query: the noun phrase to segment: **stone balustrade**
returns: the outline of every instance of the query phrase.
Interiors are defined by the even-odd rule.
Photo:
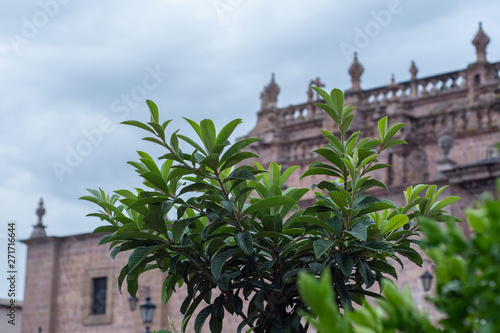
[[[313,104],[316,102],[311,102],[290,106],[283,108],[277,109],[277,116],[279,120],[286,124],[290,124],[296,122],[322,117],[322,110]]]
[[[419,98],[444,93],[455,90],[467,88],[467,83],[465,75],[466,70],[460,70],[441,74],[397,83],[394,87],[390,85],[364,90],[346,92],[347,95],[357,95],[360,99],[360,105],[379,103],[386,103],[395,94],[398,99],[402,100],[412,98]],[[496,71],[500,72],[500,62],[492,64]]]
[[[457,71],[448,73],[397,83],[393,88],[389,85],[356,92],[352,92],[352,94],[357,94],[360,99],[360,104],[385,103],[395,94],[398,99],[418,98],[433,95],[458,89],[462,89],[466,87],[466,81],[461,71]]]

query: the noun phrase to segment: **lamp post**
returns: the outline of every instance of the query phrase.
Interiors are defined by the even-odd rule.
[[[151,289],[148,287],[140,287],[138,291],[140,293],[146,293],[145,301],[140,305],[140,309],[141,315],[143,322],[146,326],[146,333],[151,333],[149,325],[152,323],[156,306],[151,300],[149,293]],[[134,311],[138,303],[138,299],[131,296],[128,299],[130,311]]]
[[[432,281],[433,279],[433,275],[426,270],[420,277],[420,278],[422,282],[423,288],[425,292],[429,292],[429,291],[431,288]]]
[[[146,333],[150,333],[149,326],[152,323],[156,306],[151,300],[150,296],[147,296],[145,302],[142,303],[140,307],[142,319],[143,319],[143,322],[146,326]]]
[[[432,274],[426,269],[425,271],[420,277],[422,284],[423,288],[426,293],[430,291],[432,284],[433,278],[434,278]],[[430,265],[433,271],[435,271],[435,264],[434,264],[428,259],[424,259],[424,264]]]

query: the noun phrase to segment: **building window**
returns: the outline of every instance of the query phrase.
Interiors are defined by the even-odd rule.
[[[478,85],[479,83],[480,85],[481,79],[480,74],[475,74],[474,77],[474,83]]]
[[[106,298],[107,288],[106,290],[107,282],[107,277],[92,278],[93,289],[92,300],[92,314],[106,314]]]
[[[82,288],[82,297],[84,304],[82,305],[84,310],[83,317],[83,326],[100,325],[108,325],[113,323],[113,314],[114,310],[113,305],[114,291],[110,284],[116,280],[113,267],[102,267],[100,268],[90,268],[85,271],[85,277]]]

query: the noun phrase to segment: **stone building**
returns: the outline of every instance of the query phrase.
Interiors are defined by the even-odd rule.
[[[353,62],[348,71],[352,81],[352,87],[345,91],[345,104],[350,104],[357,107],[351,131],[361,131],[361,138],[378,136],[377,121],[387,115],[390,124],[405,123],[400,136],[409,144],[392,147],[380,156],[379,161],[393,167],[375,171],[375,178],[383,181],[388,186],[388,191],[380,189],[371,194],[389,199],[403,205],[403,191],[410,185],[422,184],[450,185],[442,195],[457,195],[462,199],[447,209],[450,214],[464,218],[464,208],[469,206],[486,190],[496,196],[496,178],[500,176],[500,160],[495,144],[499,141],[500,99],[500,62],[490,63],[486,57],[486,48],[490,40],[479,24],[479,29],[472,42],[477,54],[476,61],[459,70],[426,77],[418,77],[417,65],[412,61],[409,71],[410,80],[398,82],[392,77],[390,84],[370,89],[362,89],[361,79],[364,69],[355,53]],[[312,151],[328,143],[320,130],[338,131],[327,114],[314,104],[323,101],[310,86],[325,87],[319,78],[311,81],[307,93],[307,99],[304,103],[282,107],[276,106],[280,89],[273,76],[261,95],[262,102],[256,125],[246,137],[256,137],[262,139],[251,146],[251,150],[262,157],[256,161],[265,166],[274,161],[285,167],[296,165],[300,166],[289,179],[286,186],[293,187],[308,187],[312,184],[318,184],[325,176],[310,176],[300,180],[299,178],[319,156]],[[425,306],[424,293],[419,276],[431,266],[427,262],[422,269],[408,262],[404,271],[399,273],[398,285],[410,285],[417,305]],[[302,202],[303,206],[313,204],[313,194],[311,190]],[[465,234],[469,233],[468,226],[464,223]]]
[[[500,101],[499,77],[500,63],[487,62],[486,49],[489,39],[480,27],[473,41],[478,59],[461,70],[420,78],[415,63],[411,64],[409,81],[397,82],[393,76],[390,85],[362,90],[361,77],[364,70],[356,55],[349,71],[353,86],[345,92],[346,102],[358,107],[352,129],[361,131],[363,136],[375,136],[376,123],[382,116],[389,115],[390,123],[401,122],[407,123],[401,135],[409,144],[398,149],[394,149],[380,158],[394,167],[379,171],[378,177],[388,183],[389,191],[376,194],[401,203],[403,189],[410,185],[421,183],[451,184],[446,193],[464,198],[450,212],[458,216],[481,192],[494,189],[494,181],[500,174],[500,161],[493,146],[498,140]],[[39,220],[30,239],[24,241],[28,246],[25,298],[23,309],[22,333],[47,332],[52,333],[119,332],[123,333],[145,331],[139,311],[130,312],[125,287],[123,295],[118,292],[116,283],[120,269],[127,263],[127,255],[118,255],[114,261],[110,258],[107,246],[97,246],[101,235],[85,234],[62,237],[47,237],[42,220],[44,212],[41,202],[38,212]],[[301,167],[289,180],[287,186],[306,187],[317,181],[312,177],[300,181],[299,177],[316,158],[311,151],[325,144],[320,129],[333,130],[333,124],[314,103],[320,101],[310,86],[324,86],[318,78],[310,82],[306,102],[285,107],[277,107],[277,98],[280,90],[273,76],[261,95],[262,103],[256,126],[247,136],[262,138],[250,148],[261,156],[260,162],[265,165],[275,161],[285,166],[297,165]],[[141,276],[140,285],[150,289],[139,294],[142,302],[148,292],[157,307],[152,329],[167,328],[170,316],[179,328],[182,318],[178,310],[183,299],[182,292],[174,295],[168,304],[161,305],[161,288],[164,277],[157,270]],[[410,285],[417,300],[422,304],[422,288],[418,277],[423,273],[423,268],[411,268],[399,273],[400,283]],[[225,325],[224,332],[236,332],[234,321],[229,320]],[[307,197],[303,204],[312,203],[312,197]]]

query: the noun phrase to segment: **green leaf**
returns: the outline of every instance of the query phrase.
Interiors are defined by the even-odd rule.
[[[220,277],[222,270],[223,266],[225,262],[235,250],[235,248],[233,247],[229,247],[219,252],[213,257],[211,267],[211,272],[213,276],[217,279]]]
[[[398,123],[394,125],[387,131],[385,138],[385,140],[389,140],[406,124],[402,123]]]
[[[242,123],[242,119],[235,119],[230,122],[223,127],[220,131],[216,138],[216,145],[220,145],[224,144],[225,141],[229,139],[234,130],[238,125]]]
[[[212,185],[204,183],[194,183],[189,185],[188,185],[181,189],[179,193],[179,195],[190,192],[205,192],[209,191],[220,192],[220,190],[216,187]]]
[[[333,171],[329,169],[314,167],[315,168],[311,168],[301,175],[300,179],[301,179],[308,176],[315,175],[323,175],[337,177],[341,177],[341,174],[337,172]]]
[[[185,117],[183,117],[191,126],[193,128],[200,138],[202,137],[201,132],[200,126],[195,122],[194,121],[189,119]]]
[[[387,131],[387,116],[379,120],[378,124],[378,128],[382,141],[384,141]]]
[[[330,94],[331,98],[331,104],[333,108],[340,117],[342,118],[342,114],[344,107],[344,96],[343,92],[339,89],[333,89]]]
[[[410,247],[399,246],[394,248],[394,251],[404,256],[416,264],[421,267],[423,263],[423,260],[419,253]]]
[[[122,124],[129,125],[137,127],[143,129],[152,133],[155,134],[155,132],[151,127],[144,123],[137,121],[131,120],[127,120],[129,121],[124,121],[120,123]]]
[[[342,151],[342,146],[343,146],[338,137],[328,131],[322,130],[323,135],[326,137],[333,147],[337,149],[338,153]]]
[[[157,105],[152,101],[150,100],[146,100],[146,102],[149,108],[151,115],[151,122],[158,123],[159,123],[159,114]]]
[[[302,223],[312,224],[320,227],[328,231],[329,232],[335,233],[337,232],[334,227],[313,216],[298,216],[294,222],[297,223],[304,222]]]
[[[181,332],[185,332],[186,327],[193,313],[208,292],[210,290],[206,290],[196,297],[186,311],[185,311],[183,320],[181,326]]]
[[[392,140],[383,145],[383,149],[386,149],[393,146],[401,144],[406,144],[408,143],[404,140],[399,139],[395,139],[393,140]]]
[[[186,228],[192,221],[190,220],[176,220],[178,221],[174,221],[172,227],[172,232],[173,238],[175,242],[178,242],[181,236],[184,232]]]
[[[174,290],[174,286],[177,281],[180,280],[181,276],[177,275],[169,274],[165,279],[162,288],[162,304],[166,304],[173,294]]]
[[[324,90],[318,87],[312,86],[311,88],[319,94],[327,103],[327,104],[331,104],[331,98],[329,94]]]
[[[250,256],[254,253],[252,236],[249,231],[245,230],[241,231],[243,232],[237,232],[235,235],[235,240],[238,246],[242,249],[244,253]]]
[[[200,311],[195,320],[194,327],[194,329],[196,333],[200,333],[204,323],[208,317],[212,312],[213,304],[209,305]]]
[[[356,174],[355,167],[351,160],[350,159],[349,155],[348,158],[342,158],[342,160],[348,171],[351,178],[351,179],[355,179],[356,178]],[[347,182],[347,179],[343,180]]]
[[[257,202],[252,204],[248,207],[241,213],[242,215],[249,214],[266,209],[273,207],[277,208],[277,207],[285,205],[294,204],[298,203],[293,199],[289,197],[283,196],[274,196],[269,198],[268,198],[258,201]]]
[[[200,124],[201,138],[203,142],[208,153],[212,153],[215,147],[216,143],[216,131],[215,126],[212,120],[208,119],[205,119],[200,122]]]
[[[121,248],[120,246],[116,246],[118,247],[113,248],[110,253],[110,256],[114,259],[115,259],[116,255],[120,252]]]
[[[277,232],[275,231],[261,231],[263,232],[259,232],[253,235],[253,238],[257,239],[258,238],[265,238],[265,237],[282,239],[284,238],[288,239],[292,241],[294,240],[294,238],[286,234]]]
[[[387,200],[382,200],[384,201],[377,202],[370,204],[368,208],[363,209],[356,214],[356,216],[361,216],[370,213],[386,209],[397,208],[397,206],[393,203]]]
[[[135,270],[143,260],[149,254],[150,250],[154,248],[156,246],[149,246],[145,247],[142,247],[136,248],[130,256],[128,260],[129,273]]]
[[[180,166],[173,166],[166,179],[167,183],[168,182],[173,179],[178,178],[180,178],[186,175],[194,173],[193,172],[193,170],[183,165],[182,166],[178,165]]]
[[[337,265],[340,269],[344,275],[344,276],[349,277],[351,273],[354,266],[354,263],[352,258],[348,254],[344,254],[336,253],[335,256]]]
[[[177,133],[180,130],[177,130],[173,133],[172,133],[170,141],[170,144],[172,148],[175,152],[178,152],[179,148],[179,143]]]
[[[387,233],[398,229],[407,223],[409,219],[406,215],[400,214],[393,216],[383,227],[381,231],[382,236],[383,235]]]
[[[282,186],[285,182],[296,169],[300,167],[298,166],[292,166],[288,168],[287,168],[280,177],[280,186]]]
[[[100,240],[98,244],[99,245],[100,245],[110,242],[110,240],[113,235],[109,234],[108,235],[104,235]]]
[[[121,289],[123,282],[129,271],[128,265],[125,265],[121,270],[119,275],[118,278],[118,284],[120,295],[121,293]]]
[[[326,148],[320,148],[312,151],[316,153],[317,153],[328,161],[332,163],[341,170],[342,170],[343,166],[342,160],[336,152],[330,149]]]
[[[423,190],[429,187],[429,185],[423,184],[418,184],[420,185],[416,185],[412,190],[412,194],[411,194],[409,202],[413,202],[417,197]]]
[[[340,274],[336,274],[335,277],[335,281],[338,288],[340,292],[340,296],[342,304],[347,305],[348,309],[352,310],[352,302],[351,298],[350,293],[345,284],[344,279]]]
[[[396,279],[398,278],[395,268],[387,261],[379,260],[372,260],[368,262],[367,262],[370,268],[375,271],[385,273],[390,275]]]
[[[250,152],[238,152],[233,155],[226,160],[224,164],[222,164],[222,158],[220,163],[222,166],[220,167],[220,171],[222,171],[235,165],[241,162],[246,159],[253,158],[259,158],[260,156],[254,153]]]
[[[127,275],[127,290],[129,294],[133,297],[136,297],[136,294],[138,290],[138,272],[132,273],[129,272]]]
[[[351,114],[351,115],[346,116],[344,120],[343,119],[342,127],[341,129],[344,134],[348,131],[354,118],[354,115]]]
[[[169,194],[169,190],[168,186],[164,180],[160,175],[152,172],[149,172],[141,174],[141,178],[142,177],[148,181],[149,183],[162,192],[167,195]]]
[[[180,134],[177,135],[177,137],[188,143],[196,149],[205,155],[207,155],[206,151],[197,143],[195,141],[188,137]]]
[[[364,172],[366,173],[376,170],[384,168],[392,167],[390,166],[392,165],[379,163],[374,165],[373,165]]]
[[[153,122],[149,122],[148,124],[155,130],[157,134],[162,140],[162,142],[165,141],[165,135],[164,131],[162,127],[159,123]]]
[[[172,120],[168,120],[162,123],[164,124],[161,125],[164,131],[168,125]]]
[[[340,118],[339,117],[333,108],[328,105],[321,103],[315,103],[314,105],[319,107],[325,111],[334,121],[335,123],[339,123]]]
[[[212,315],[209,322],[210,332],[213,333],[221,333],[223,327],[222,320],[219,320],[213,313]]]
[[[390,244],[390,243],[382,241],[368,241],[370,242],[365,242],[353,245],[356,247],[372,250],[371,251],[377,252],[381,251],[382,252],[386,252],[391,254],[395,252]]]
[[[145,239],[154,240],[158,241],[162,243],[164,242],[164,239],[154,234],[140,231],[129,231],[127,232],[123,232],[119,234],[115,235],[106,235],[102,238],[108,236],[112,237],[112,240],[125,240],[140,239],[138,240]]]
[[[251,172],[250,171],[239,168],[235,170],[223,181],[225,182],[230,180],[234,180],[238,179],[243,180],[250,180],[257,181],[257,180],[254,174]]]
[[[451,197],[447,197],[435,203],[431,208],[429,212],[429,214],[433,214],[433,213],[437,212],[443,208],[461,199],[457,196],[449,196]]]
[[[335,241],[331,240],[318,239],[313,242],[313,247],[316,258],[318,259],[335,243],[333,242]]]
[[[253,143],[260,140],[261,139],[255,138],[248,138],[237,142],[228,148],[228,149],[223,155],[220,159],[221,164],[226,161],[235,154],[239,152],[244,148]]]
[[[221,207],[225,209],[226,211],[231,212],[233,210],[234,206],[233,202],[231,201],[222,201],[221,203]]]
[[[365,241],[366,241],[367,235],[367,227],[362,223],[360,222],[356,224],[348,231],[345,231],[345,233],[349,234],[354,237],[360,240]]]
[[[114,232],[119,228],[118,226],[110,225],[106,225],[104,226],[100,226],[93,230],[92,234],[106,232]]]
[[[369,288],[373,285],[376,280],[376,276],[375,275],[370,269],[365,259],[361,258],[358,262],[358,270],[363,279],[365,283],[367,288]]]

